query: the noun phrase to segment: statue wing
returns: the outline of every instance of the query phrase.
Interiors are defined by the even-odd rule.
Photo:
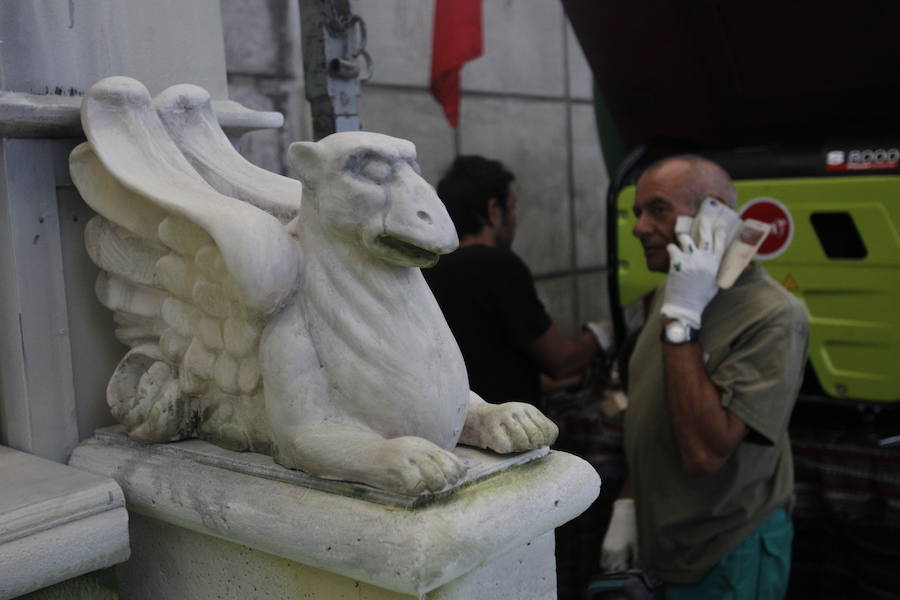
[[[239,154],[220,127],[214,111],[209,93],[199,86],[188,84],[179,84],[166,89],[154,98],[153,103],[157,113],[169,135],[196,171],[216,190],[224,195],[242,200],[267,212],[285,224],[299,215],[302,185],[299,180],[282,176],[256,166]]]
[[[145,441],[163,441],[188,437],[206,398],[233,398],[233,406],[244,405],[262,393],[257,359],[259,335],[267,317],[286,301],[297,285],[300,261],[298,246],[279,219],[249,203],[217,192],[195,171],[173,141],[154,110],[148,90],[133,78],[113,77],[102,80],[88,91],[82,105],[82,120],[89,142],[78,146],[70,155],[70,173],[83,198],[99,214],[85,230],[88,253],[101,270],[96,286],[99,299],[115,313],[118,337],[132,348],[119,365],[108,387],[108,400],[117,419],[127,425],[131,436]]]

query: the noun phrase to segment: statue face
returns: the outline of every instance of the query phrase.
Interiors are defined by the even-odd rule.
[[[457,234],[445,207],[432,187],[420,175],[412,143],[383,135],[365,132],[335,134],[317,143],[297,147],[295,158],[305,184],[309,180],[316,192],[318,218],[324,227],[361,245],[377,258],[396,266],[425,267],[433,265],[440,255],[454,250],[458,245]],[[300,157],[301,151],[309,155]]]
[[[400,160],[392,164],[392,172],[383,183],[388,203],[383,222],[383,230],[372,239],[362,240],[374,253],[390,263],[402,266],[429,267],[436,263],[440,255],[455,250],[459,243],[454,227],[446,208],[430,185],[419,174],[419,165],[413,160]]]
[[[379,213],[373,215],[376,222],[374,236],[363,234],[363,242],[373,253],[388,262],[400,266],[430,267],[436,263],[439,256],[455,249],[458,245],[457,234],[445,207],[434,190],[420,175],[418,165],[414,159],[406,158],[391,162],[375,158],[364,169],[364,174],[376,171],[379,176],[386,175],[379,184],[385,196],[386,204]]]

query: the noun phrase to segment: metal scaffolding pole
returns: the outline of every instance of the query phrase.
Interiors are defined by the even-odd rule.
[[[361,83],[371,77],[373,61],[365,49],[366,41],[366,29],[363,20],[351,12],[349,0],[299,0],[306,97],[311,105],[314,139],[318,140],[332,133],[344,131],[356,131],[361,129],[357,105]],[[365,65],[365,74],[360,70],[360,58]]]

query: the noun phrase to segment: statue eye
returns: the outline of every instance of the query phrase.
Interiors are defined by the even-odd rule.
[[[382,182],[389,178],[393,172],[393,166],[385,160],[373,159],[366,163],[361,172],[361,174],[367,178],[377,182]]]

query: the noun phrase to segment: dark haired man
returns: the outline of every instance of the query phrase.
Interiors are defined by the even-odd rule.
[[[541,407],[540,373],[556,379],[580,373],[597,353],[604,332],[597,328],[574,339],[564,336],[551,321],[539,299],[528,267],[511,249],[517,224],[515,195],[511,187],[514,176],[500,162],[477,156],[459,156],[439,183],[437,190],[456,227],[460,242],[459,250],[441,258],[436,266],[423,272],[460,346],[468,371],[471,389],[489,402],[523,401]]]
[[[715,277],[724,251],[724,236],[701,219],[699,244],[686,234],[675,235],[677,217],[694,215],[704,198],[713,197],[734,208],[738,199],[732,181],[721,167],[699,156],[688,155],[669,158],[647,167],[637,182],[634,207],[637,220],[632,233],[640,240],[649,270],[669,273],[658,291],[631,358],[624,445],[629,468],[629,482],[615,506],[602,549],[602,566],[615,571],[636,566],[656,570],[667,584],[666,598],[678,600],[714,598],[776,599],[784,597],[788,581],[792,528],[788,510],[793,490],[793,467],[787,425],[802,379],[808,340],[807,316],[802,303],[770,278],[759,264],[751,263],[728,290],[718,290]]]

